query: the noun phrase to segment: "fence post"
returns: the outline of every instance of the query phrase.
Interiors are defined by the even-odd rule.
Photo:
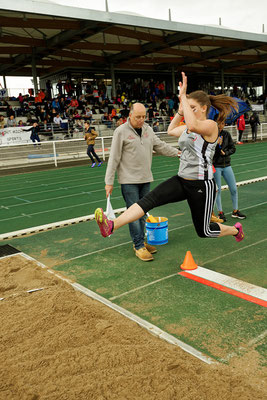
[[[261,134],[260,132],[261,138],[261,142],[263,140],[262,129],[262,123],[260,126]]]
[[[53,141],[53,145],[54,159],[55,167],[57,167],[57,159],[56,148],[55,141]]]
[[[101,137],[102,151],[102,156],[104,162],[105,160],[105,154],[104,143],[104,139],[105,138]]]

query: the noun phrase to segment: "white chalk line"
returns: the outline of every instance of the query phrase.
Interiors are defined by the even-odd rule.
[[[104,248],[91,252],[80,255],[63,261],[58,264],[56,264],[56,266],[64,264],[77,259],[89,256],[93,254],[101,253],[101,252],[119,247],[127,244],[132,243],[132,239],[131,241],[124,242],[116,245]],[[190,224],[184,225],[180,227],[170,229],[169,232],[176,230],[182,229],[187,227],[192,226],[191,222]]]
[[[238,356],[238,353],[247,351],[247,348],[243,346],[239,346],[236,352],[232,352],[228,354],[225,358],[219,358],[219,361],[222,362],[229,362],[230,359],[234,357]],[[259,342],[265,338],[267,334],[267,330],[266,330],[256,337],[252,339],[247,343],[247,347],[252,347]]]

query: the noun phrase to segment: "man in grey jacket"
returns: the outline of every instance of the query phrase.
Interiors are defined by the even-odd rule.
[[[151,168],[153,151],[166,156],[174,157],[178,157],[178,150],[162,141],[157,137],[150,126],[145,123],[146,115],[146,108],[140,103],[135,103],[132,107],[127,122],[117,128],[114,132],[105,179],[105,188],[107,197],[112,194],[115,175],[117,171],[117,177],[120,184],[123,197],[128,208],[133,204],[146,195],[150,190],[150,184],[153,180]],[[157,251],[155,247],[144,242],[145,236],[145,216],[129,225],[130,234],[133,242],[135,255],[143,261],[148,261],[153,260],[152,254]]]

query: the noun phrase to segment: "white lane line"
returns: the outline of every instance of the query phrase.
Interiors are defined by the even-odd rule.
[[[267,289],[252,284],[232,277],[221,273],[198,266],[196,270],[184,271],[188,274],[210,281],[231,289],[267,302]]]
[[[0,222],[3,221],[20,218],[27,216],[27,217],[31,217],[35,215],[43,214],[61,210],[63,210],[71,208],[76,208],[77,210],[77,207],[86,205],[94,203],[98,203],[101,201],[97,200],[95,201],[94,201],[83,203],[75,204],[70,206],[62,207],[54,209],[51,209],[34,213],[30,214],[23,214],[16,216],[3,219],[0,219]],[[115,199],[121,199],[121,196],[117,196],[119,197],[112,198]]]
[[[32,203],[31,201],[15,196],[13,196],[13,198],[19,200],[23,201],[27,203]],[[12,205],[8,207],[10,207],[10,208],[15,206]],[[18,204],[18,207],[20,205],[21,207],[21,204]]]
[[[147,284],[140,286],[128,291],[116,296],[111,297],[109,300],[112,301],[119,298],[124,296],[142,289],[157,283],[177,275],[177,273],[173,274],[172,274],[151,282]]]
[[[242,247],[230,252],[224,254],[220,256],[207,261],[202,264],[205,265],[215,262],[213,261],[215,261],[241,251],[243,251],[249,248],[257,245],[267,241],[267,238],[266,238],[257,242],[249,244],[250,245],[244,246]]]
[[[75,182],[87,180],[87,181],[90,180],[90,183],[96,185],[100,183],[100,182],[104,182],[104,175],[100,175],[94,179],[89,175],[85,173],[85,174],[82,175],[87,175],[83,178],[79,178],[79,174],[75,179],[71,179],[56,181],[52,182],[52,180],[48,178],[47,179],[48,183],[41,183],[41,184],[30,187],[29,189],[36,188],[44,186],[46,187],[65,183],[69,184],[69,183],[74,181]],[[161,169],[160,170],[159,172],[153,172],[153,175],[158,174],[162,174],[160,173],[171,171],[178,170],[178,164],[179,166],[178,162],[176,168],[162,170],[162,166],[156,167],[153,168],[153,171],[157,169]],[[0,193],[3,193],[16,190],[24,189],[26,185],[22,185],[21,187],[14,189],[10,188],[12,189],[1,190]]]
[[[77,259],[85,257],[108,250],[124,245],[131,243],[132,243],[132,241],[129,241],[121,243],[120,244],[105,248],[100,249],[95,251],[83,254],[66,260],[56,265],[61,265],[74,260]],[[170,229],[169,232],[176,230],[182,229],[187,227],[192,226],[192,224],[188,224],[180,227]],[[113,211],[116,212],[116,210]]]

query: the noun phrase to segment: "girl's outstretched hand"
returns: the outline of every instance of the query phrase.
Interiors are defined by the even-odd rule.
[[[181,96],[186,95],[187,87],[187,77],[183,71],[182,74],[182,82],[180,81],[179,83],[180,91],[179,95]]]

